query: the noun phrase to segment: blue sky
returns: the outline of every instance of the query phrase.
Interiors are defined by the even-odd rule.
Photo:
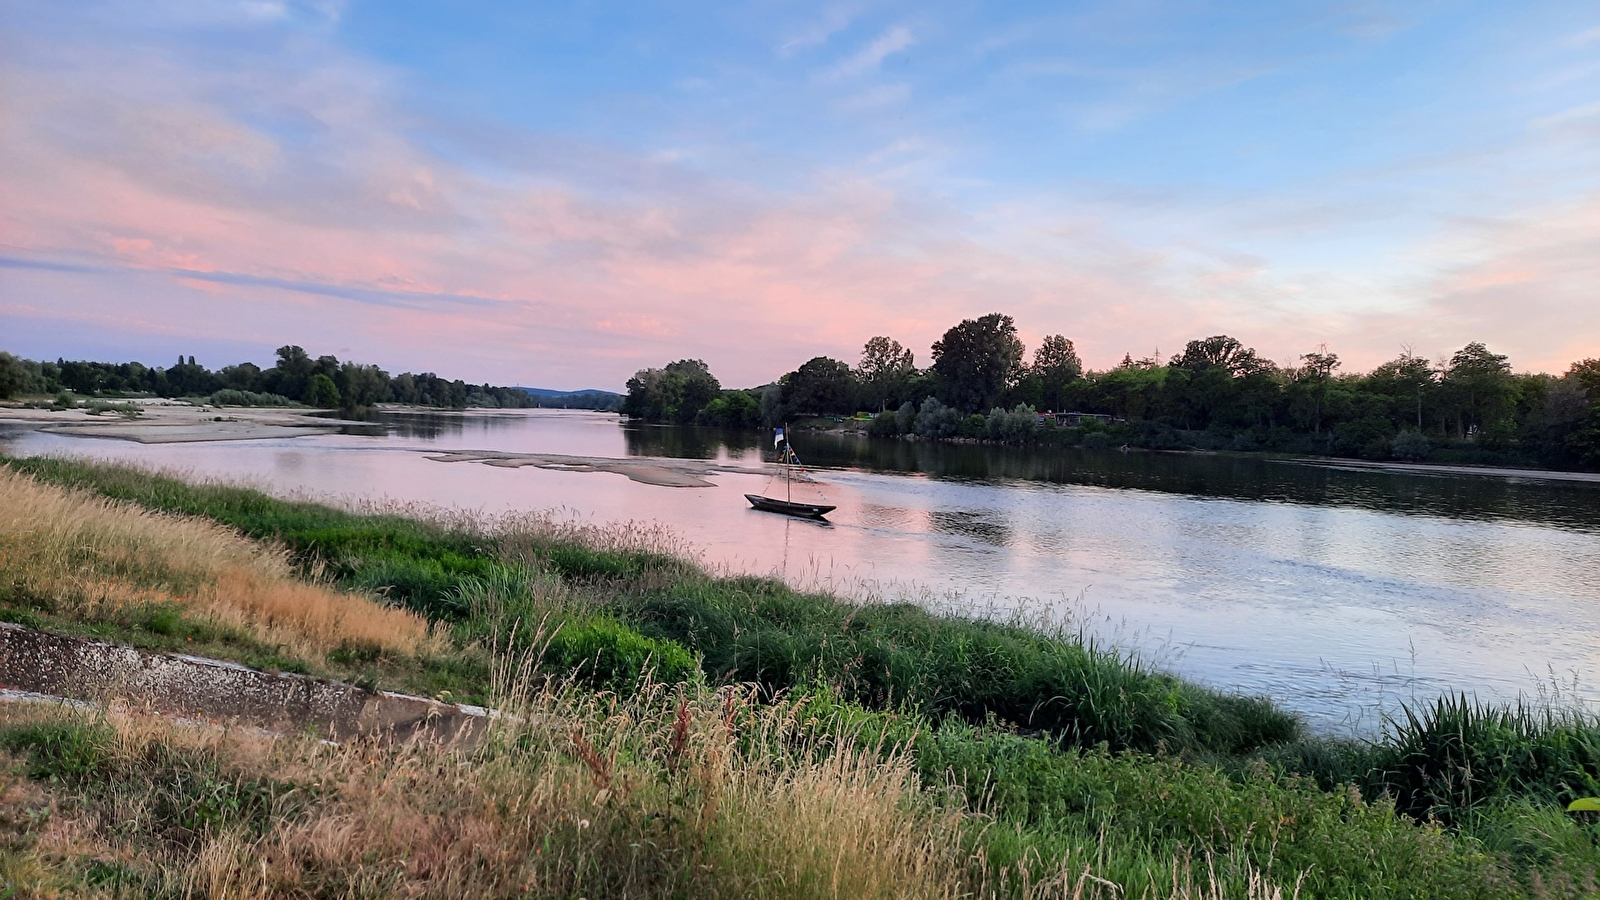
[[[1092,367],[1228,332],[1284,364],[1323,343],[1363,369],[1411,347],[1431,357],[1483,339],[1521,368],[1553,370],[1600,351],[1600,9],[1592,3],[589,4],[168,2],[52,4],[0,1],[0,346],[25,355],[267,361],[287,341],[400,369],[435,369],[475,380],[616,388],[637,367],[700,356],[729,384],[759,384],[819,353],[854,361],[867,337],[888,333],[919,353],[960,317],[1012,313],[1030,347],[1048,332],[1071,336]]]

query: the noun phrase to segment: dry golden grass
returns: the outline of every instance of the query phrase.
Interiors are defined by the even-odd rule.
[[[522,701],[486,745],[469,755],[430,746],[330,745],[113,713],[97,721],[82,713],[0,704],[0,733],[23,722],[98,729],[106,735],[89,772],[18,796],[19,804],[51,811],[0,843],[0,877],[33,896],[327,897],[852,898],[994,898],[1105,900],[1126,896],[1079,860],[1034,861],[1026,870],[988,871],[971,841],[981,823],[956,802],[920,789],[905,754],[862,753],[848,736],[803,725],[797,704],[756,705],[741,691],[655,687],[633,700],[569,691],[543,691]],[[1174,862],[1171,889],[1144,895],[1151,900],[1283,900],[1283,891],[1257,877],[1241,892],[1223,894],[1205,868]],[[101,874],[101,884],[84,883],[91,869]]]
[[[37,482],[29,477],[0,467],[0,573],[21,593],[50,603],[56,613],[78,619],[98,619],[140,604],[177,603],[187,614],[243,629],[267,645],[281,645],[301,655],[318,655],[344,647],[372,648],[412,655],[437,649],[426,622],[411,612],[383,606],[371,599],[296,579],[286,553],[249,540],[211,521],[149,512],[137,506]]]

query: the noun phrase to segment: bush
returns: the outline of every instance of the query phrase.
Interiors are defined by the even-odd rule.
[[[1427,459],[1432,450],[1431,441],[1419,430],[1407,430],[1401,432],[1394,437],[1390,446],[1390,452],[1395,459],[1410,461],[1418,461]]]
[[[142,410],[134,403],[117,403],[96,399],[88,401],[85,405],[88,414],[97,416],[109,412],[129,418],[137,418],[142,414]]]
[[[543,656],[544,667],[568,671],[593,686],[628,692],[636,686],[646,670],[653,670],[653,680],[665,683],[678,683],[690,680],[699,668],[697,661],[684,647],[670,640],[650,638],[608,616],[597,616],[586,620],[570,621],[559,627],[548,643]]]
[[[1102,431],[1091,431],[1084,434],[1080,444],[1084,449],[1097,450],[1109,449],[1114,443],[1114,436]]]
[[[897,412],[882,412],[872,418],[868,431],[870,435],[886,437],[895,436],[903,432],[900,426],[900,418]]]
[[[895,423],[900,434],[911,433],[915,424],[916,410],[912,403],[908,401],[902,404],[895,413]]]
[[[952,407],[946,406],[935,398],[929,397],[923,403],[915,419],[915,430],[918,435],[929,438],[946,438],[954,436],[959,432],[962,422],[961,414]]]
[[[209,404],[214,406],[261,407],[287,407],[301,405],[286,397],[275,393],[261,393],[243,390],[223,389],[212,394],[208,399]]]
[[[990,412],[986,422],[986,432],[989,439],[1011,443],[1023,443],[1032,441],[1038,433],[1038,415],[1034,408],[1026,404],[1018,404],[1011,412],[997,406]]]

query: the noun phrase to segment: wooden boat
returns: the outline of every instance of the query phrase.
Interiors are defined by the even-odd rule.
[[[785,499],[780,499],[757,494],[744,494],[754,509],[788,515],[821,520],[837,507],[832,505],[797,502],[792,499],[792,486],[793,470],[802,465],[786,439],[787,427],[776,430],[774,444],[782,448],[779,465],[784,477]],[[802,471],[802,480],[811,482]]]
[[[833,505],[810,504],[770,498],[755,494],[745,494],[746,498],[755,509],[795,516],[820,519],[837,507]]]

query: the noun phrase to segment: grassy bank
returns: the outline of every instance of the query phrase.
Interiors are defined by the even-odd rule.
[[[484,523],[425,512],[355,513],[117,467],[53,460],[3,460],[0,487],[33,497],[37,514],[0,518],[0,618],[155,646],[206,641],[206,652],[460,698],[536,707],[542,730],[505,734],[467,761],[440,750],[320,748],[294,740],[183,731],[161,723],[10,710],[0,733],[15,780],[10,790],[43,816],[1,822],[0,874],[69,892],[109,877],[129,896],[191,895],[238,868],[237,895],[356,896],[396,893],[562,896],[1219,896],[1392,897],[1586,896],[1594,890],[1600,832],[1560,811],[1571,798],[1600,793],[1600,725],[1578,716],[1440,701],[1365,743],[1314,738],[1272,703],[1193,686],[1069,633],[932,613],[910,605],[850,603],[765,579],[716,577],[688,564],[648,531],[578,528],[535,517]],[[217,789],[223,808],[175,843],[152,812],[148,827],[114,828],[107,823],[194,801],[166,793]],[[320,619],[235,600],[227,579],[235,568],[324,604]],[[469,847],[377,821],[402,809],[434,829],[481,835]],[[193,542],[229,548],[211,568],[179,565]],[[509,692],[506,667],[537,659]],[[107,531],[124,537],[96,544],[70,536]],[[63,850],[54,827],[87,842]],[[353,821],[330,850],[313,845]],[[373,767],[353,777],[353,756]]]

